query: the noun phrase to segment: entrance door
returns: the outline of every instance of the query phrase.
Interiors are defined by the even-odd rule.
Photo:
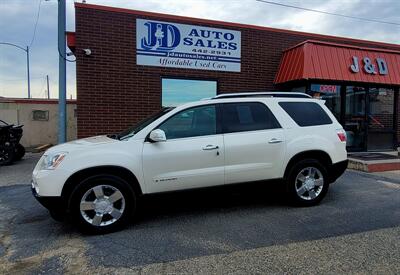
[[[366,112],[366,88],[357,86],[346,86],[346,97],[345,114],[344,129],[346,130],[347,138],[347,147],[349,151],[359,151],[366,150],[367,121]]]

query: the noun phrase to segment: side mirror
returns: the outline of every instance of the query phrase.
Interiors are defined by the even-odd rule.
[[[167,140],[166,137],[165,132],[163,130],[159,129],[156,129],[150,132],[149,139],[154,142],[162,142]]]

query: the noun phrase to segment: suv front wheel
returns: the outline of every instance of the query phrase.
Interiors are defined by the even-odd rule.
[[[325,167],[317,160],[313,159],[306,159],[299,162],[292,167],[287,178],[286,186],[289,197],[292,202],[297,205],[302,206],[310,206],[318,204],[322,200],[326,194],[329,187],[327,171]]]
[[[115,231],[126,225],[134,213],[136,201],[135,194],[129,184],[124,180],[118,177],[111,175],[99,175],[83,180],[75,189],[72,194],[70,202],[70,211],[73,219],[84,232],[98,234],[106,233]]]

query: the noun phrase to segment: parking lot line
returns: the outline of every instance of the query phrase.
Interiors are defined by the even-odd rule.
[[[386,181],[381,180],[377,180],[377,182],[384,184],[386,187],[396,189],[400,189],[400,184],[398,184]]]

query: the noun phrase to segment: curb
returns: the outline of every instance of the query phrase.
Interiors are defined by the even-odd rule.
[[[361,171],[368,172],[375,172],[394,171],[399,170],[400,172],[400,160],[392,160],[370,161],[365,161],[357,159],[350,158],[348,159],[349,161],[348,168]]]

